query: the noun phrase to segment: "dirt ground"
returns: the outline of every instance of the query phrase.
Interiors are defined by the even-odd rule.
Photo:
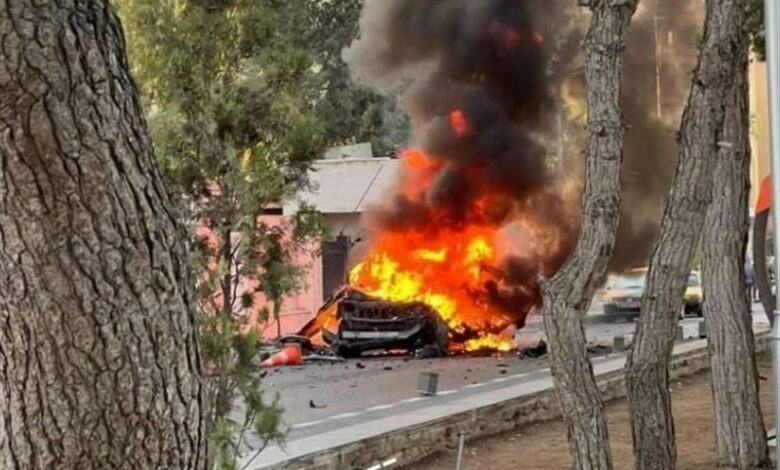
[[[553,421],[519,429],[505,434],[489,437],[467,444],[463,470],[506,469],[539,470],[570,469],[565,427],[561,421]],[[704,373],[674,382],[672,397],[678,448],[678,470],[711,470],[717,467],[714,451],[713,406],[708,374]],[[616,469],[633,469],[631,435],[626,400],[619,400],[608,404],[609,429],[614,460]],[[455,468],[456,450],[438,453],[415,465],[408,467],[409,470],[451,470]],[[773,427],[771,400],[771,381],[762,379],[760,383],[762,407],[768,429]],[[769,356],[761,358],[760,371],[762,378],[770,377]]]

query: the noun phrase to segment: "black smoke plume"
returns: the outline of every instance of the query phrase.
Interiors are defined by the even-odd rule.
[[[584,130],[571,123],[561,126],[556,120],[562,113],[561,83],[567,81],[582,92],[582,58],[578,47],[589,18],[567,0],[366,0],[361,18],[359,38],[343,53],[356,81],[380,90],[405,89],[403,104],[412,124],[411,146],[421,148],[442,165],[422,198],[413,198],[401,190],[388,195],[386,203],[370,213],[370,230],[401,232],[452,229],[468,223],[487,224],[502,227],[520,218],[552,233],[555,243],[523,256],[524,246],[518,246],[518,255],[507,258],[501,269],[517,288],[512,295],[489,289],[494,305],[510,307],[538,302],[538,272],[554,273],[572,250],[577,235],[579,202],[560,191],[564,181],[581,176]],[[701,21],[701,7],[693,0],[660,0],[643,3],[633,22],[625,59],[623,100],[627,129],[624,155],[622,216],[612,270],[620,271],[644,265],[657,232],[676,161],[675,131],[685,101],[696,56],[695,43]],[[575,143],[556,156],[556,142],[564,128],[568,137],[559,140]],[[485,200],[492,202],[488,210],[473,210]]]
[[[411,201],[399,192],[393,205],[386,206],[379,216],[373,214],[382,228],[425,224],[444,209],[450,220],[436,222],[457,225],[477,216],[469,207],[484,195],[505,195],[514,201],[525,201],[543,192],[551,197],[549,186],[557,184],[543,136],[551,130],[556,88],[561,78],[551,59],[562,50],[554,27],[563,22],[559,1],[539,0],[433,0],[368,0],[361,18],[360,37],[344,54],[357,81],[379,88],[388,88],[404,83],[408,88],[403,100],[413,126],[413,144],[445,163],[423,201]],[[466,129],[461,136],[452,130],[452,112],[462,113]],[[499,210],[490,212],[490,223],[500,224],[511,212]]]
[[[411,197],[401,189],[388,196],[388,202],[370,213],[371,230],[402,232],[408,229],[423,233],[475,224],[502,228],[520,217],[553,232],[556,242],[533,254],[506,258],[499,270],[514,289],[500,291],[493,286],[486,286],[492,305],[512,312],[521,324],[529,304],[538,303],[537,277],[540,270],[550,274],[557,269],[571,250],[577,227],[558,191],[561,182],[548,147],[558,107],[557,90],[578,48],[571,34],[561,34],[566,20],[562,0],[366,0],[361,18],[359,38],[343,53],[356,81],[382,90],[405,86],[403,104],[412,124],[412,146],[423,150],[440,164],[423,197]]]
[[[625,56],[623,107],[625,121],[628,127],[625,136],[622,181],[622,210],[617,242],[611,266],[614,271],[621,271],[646,265],[654,242],[659,230],[660,221],[666,202],[676,164],[677,147],[675,137],[690,87],[692,74],[697,58],[697,43],[703,22],[703,3],[695,0],[662,0],[643,2],[633,21]]]

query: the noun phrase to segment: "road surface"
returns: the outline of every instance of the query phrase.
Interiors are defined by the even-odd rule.
[[[346,416],[359,411],[417,397],[417,380],[420,372],[436,372],[439,376],[439,391],[448,391],[492,381],[550,367],[547,358],[533,359],[519,359],[515,353],[484,357],[458,356],[430,360],[405,357],[355,359],[337,363],[316,363],[303,366],[269,370],[263,381],[263,389],[267,399],[278,393],[281,405],[284,409],[284,420],[289,425],[307,424],[336,416]],[[601,314],[600,308],[596,305],[586,319],[586,334],[590,342],[611,345],[614,337],[634,333],[635,325],[632,319],[622,319],[615,321]],[[541,316],[530,317],[526,327],[518,333],[518,340],[532,342],[544,336]],[[766,323],[766,319],[756,303],[754,313],[755,323]],[[700,319],[688,318],[683,323],[698,323]]]

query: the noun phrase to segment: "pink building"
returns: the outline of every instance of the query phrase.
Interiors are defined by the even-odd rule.
[[[362,230],[360,222],[362,213],[373,204],[381,201],[394,182],[399,168],[399,160],[388,158],[371,158],[370,147],[366,150],[365,144],[335,149],[327,153],[325,159],[316,162],[311,175],[313,191],[298,195],[299,199],[283,207],[283,215],[278,216],[280,223],[287,217],[293,216],[302,202],[312,205],[325,216],[329,238],[322,243],[322,256],[317,255],[315,249],[300,258],[300,264],[309,267],[303,290],[285,299],[280,314],[282,335],[296,333],[319,309],[327,297],[344,285],[348,268],[358,260],[368,234]],[[264,338],[276,338],[277,324],[273,319],[264,326]],[[260,297],[259,306],[266,302]]]

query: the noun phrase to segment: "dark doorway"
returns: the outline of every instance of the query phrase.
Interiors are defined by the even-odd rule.
[[[327,299],[347,282],[347,262],[350,244],[350,237],[339,235],[335,240],[324,242],[322,258],[323,266],[323,275],[322,279],[323,285],[323,300]]]

